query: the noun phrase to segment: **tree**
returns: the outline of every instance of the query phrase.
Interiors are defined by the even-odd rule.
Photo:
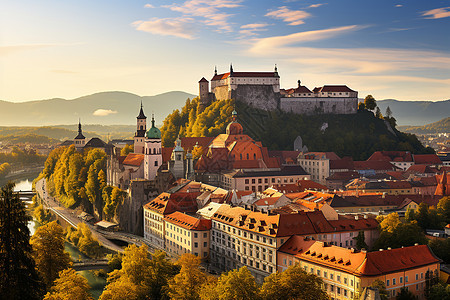
[[[358,105],[358,111],[362,111],[365,110],[365,106],[364,102],[360,102]]]
[[[151,259],[146,245],[139,247],[131,245],[126,248],[122,257],[121,269],[117,269],[108,274],[108,284],[105,289],[100,298],[102,300],[109,299],[113,300],[118,299],[164,299],[165,296],[164,291],[167,287],[168,281],[177,273],[178,269],[165,257],[165,253],[161,251],[156,251]]]
[[[397,294],[396,299],[397,300],[413,300],[417,299],[417,295],[416,297],[412,292],[407,289],[403,287],[404,288],[401,288],[399,293]]]
[[[450,196],[446,196],[439,200],[437,207],[442,218],[445,223],[448,224],[450,223]]]
[[[124,148],[121,149],[120,154],[122,156],[126,156],[130,153],[133,153],[134,149],[134,145],[132,145],[126,144]]]
[[[265,278],[264,283],[261,288],[260,293],[261,298],[269,300],[270,299],[280,300],[291,299],[316,300],[328,299],[327,293],[322,287],[323,282],[322,282],[321,278],[313,274],[306,273],[298,264],[294,266],[291,266],[283,272],[279,273],[274,273]]]
[[[446,264],[450,263],[450,239],[448,238],[444,240],[441,240],[435,239],[429,240],[429,245],[432,250],[434,254],[444,261],[445,265]]]
[[[383,119],[383,116],[379,107],[377,105],[376,109],[375,116],[380,119]]]
[[[33,250],[33,256],[36,262],[36,266],[42,277],[48,289],[58,276],[59,272],[71,266],[72,265],[69,253],[64,250],[64,235],[62,227],[54,221],[38,228],[31,239],[31,243]]]
[[[90,287],[87,280],[82,276],[77,274],[74,269],[69,268],[64,270],[59,273],[59,278],[55,280],[50,292],[46,293],[44,300],[89,300],[94,299],[90,296],[89,291]]]
[[[401,223],[397,226],[393,232],[386,231],[382,231],[374,246],[374,249],[385,249],[389,247],[394,248],[398,248],[404,246],[411,246],[416,243],[423,244],[427,244],[427,240],[424,233],[421,229],[417,224],[418,223],[414,221],[410,223]]]
[[[425,230],[425,229],[429,228],[430,223],[429,210],[428,205],[426,205],[423,201],[421,204],[420,202],[416,215],[416,219],[418,224],[421,228]]]
[[[377,107],[376,101],[372,95],[367,95],[364,100],[364,104],[366,108],[366,109],[371,110],[371,111],[375,109],[376,105]]]
[[[33,214],[35,218],[40,224],[44,224],[44,225],[51,221],[52,217],[51,213],[48,210],[44,209],[42,204],[41,204],[34,209]]]
[[[393,233],[396,228],[401,224],[401,222],[397,213],[390,213],[390,214],[383,218],[384,219],[380,222],[380,226],[381,230],[386,232]]]
[[[92,236],[92,233],[89,228],[85,223],[79,223],[76,230],[71,229],[73,228],[68,229],[67,236],[67,240],[77,246],[81,252],[88,256],[95,258],[101,256],[103,252],[101,245],[97,239]]]
[[[189,300],[200,299],[200,290],[201,284],[206,280],[206,274],[199,269],[201,258],[192,254],[186,253],[181,256],[177,262],[181,267],[181,271],[170,280],[168,285],[169,295],[171,299]]]
[[[44,292],[44,286],[36,270],[34,261],[31,254],[32,248],[29,242],[30,233],[27,224],[31,219],[26,213],[26,209],[24,204],[20,199],[17,193],[13,193],[14,183],[10,182],[0,189],[0,195],[0,291],[0,295],[6,299],[40,299]]]
[[[411,221],[415,220],[416,216],[415,214],[415,210],[411,208],[409,208],[406,210],[405,217],[405,221],[408,222],[413,222]]]
[[[386,117],[391,118],[392,116],[392,112],[389,106],[387,106],[385,113],[385,115]]]
[[[388,293],[386,289],[386,286],[384,282],[378,279],[376,279],[370,286],[370,287],[378,289],[380,297],[381,300],[387,300],[388,298]]]
[[[251,274],[249,270],[245,266],[238,269],[231,270],[227,273],[221,275],[218,280],[216,288],[219,300],[247,299],[258,299],[258,286],[256,283],[255,279]]]
[[[365,235],[363,230],[362,229],[354,239],[356,243],[356,248],[360,250],[361,249],[368,249],[368,246],[365,241]]]
[[[431,286],[427,299],[430,300],[437,300],[450,299],[450,285],[445,285],[441,283],[439,283],[432,286]]]

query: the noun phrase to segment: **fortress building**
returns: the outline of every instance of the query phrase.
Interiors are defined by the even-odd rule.
[[[325,85],[322,87],[316,87],[312,91],[305,86],[302,86],[299,79],[297,88],[283,89],[280,88],[280,78],[276,65],[273,72],[235,72],[230,64],[230,71],[222,74],[217,74],[217,68],[211,80],[211,91],[209,88],[209,82],[203,77],[199,82],[199,93],[200,103],[203,108],[208,106],[214,100],[234,99],[245,103],[250,106],[266,110],[274,110],[279,109],[283,111],[309,115],[316,114],[352,114],[357,112],[358,100],[358,93],[344,85]]]

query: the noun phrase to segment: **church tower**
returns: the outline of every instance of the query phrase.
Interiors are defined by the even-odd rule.
[[[85,145],[86,143],[86,139],[82,132],[82,129],[81,122],[79,119],[78,130],[78,134],[74,139],[74,143],[77,150],[78,150],[82,149]]]
[[[162,158],[161,137],[161,133],[159,129],[155,127],[155,121],[152,115],[152,126],[147,132],[145,136],[144,161],[144,175],[145,179],[150,180],[154,180],[157,174],[158,169],[162,164]]]
[[[145,115],[143,111],[143,110],[142,100],[139,114],[137,117],[137,129],[134,138],[134,153],[144,154],[145,142],[146,125],[146,121],[147,117]]]

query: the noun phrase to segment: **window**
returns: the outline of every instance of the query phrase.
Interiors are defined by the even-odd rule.
[[[400,284],[403,283],[403,277],[400,277],[399,280]]]
[[[194,233],[194,238],[197,238],[198,237],[198,233]]]
[[[196,248],[198,248],[198,243],[196,241],[194,244],[195,249]]]
[[[337,281],[340,282],[341,280],[340,279],[340,275],[337,275]]]
[[[205,233],[207,232],[203,233],[203,237],[206,238],[207,238],[207,233]]]
[[[344,278],[344,284],[348,285],[348,283],[347,278]]]
[[[158,166],[158,161],[155,161],[154,164],[154,166]]]
[[[330,274],[330,279],[333,280],[334,275],[332,274]]]
[[[386,280],[386,285],[387,287],[390,286],[390,280],[388,280],[390,279]]]
[[[204,242],[203,245],[205,247],[207,247],[207,242]]]
[[[326,278],[327,278],[327,272],[325,270],[323,273],[323,277]]]
[[[317,270],[317,276],[320,276],[320,270]]]
[[[340,294],[341,294],[341,288],[339,287],[337,287],[337,293]]]
[[[344,289],[343,292],[344,290],[344,296],[347,297],[348,297],[348,293],[347,290]]]
[[[415,276],[415,280],[418,280],[419,279],[419,275],[418,272]]]
[[[392,284],[395,285],[396,285],[396,279],[394,277],[392,280]]]
[[[408,283],[409,279],[408,281],[408,276],[405,276],[405,283]]]

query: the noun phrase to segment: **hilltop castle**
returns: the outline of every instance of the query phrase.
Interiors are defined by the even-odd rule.
[[[280,89],[280,78],[276,65],[273,72],[234,72],[232,65],[230,65],[230,71],[219,75],[216,68],[211,81],[211,91],[209,87],[209,81],[203,77],[199,82],[199,94],[200,104],[203,108],[209,105],[215,100],[234,99],[245,103],[253,107],[268,110],[274,110],[279,109],[285,112],[292,112],[298,114],[353,114],[357,112],[358,102],[358,92],[351,89],[344,85],[325,85],[322,87],[316,87],[312,91],[305,86],[302,86],[299,79],[297,88],[284,89]]]

